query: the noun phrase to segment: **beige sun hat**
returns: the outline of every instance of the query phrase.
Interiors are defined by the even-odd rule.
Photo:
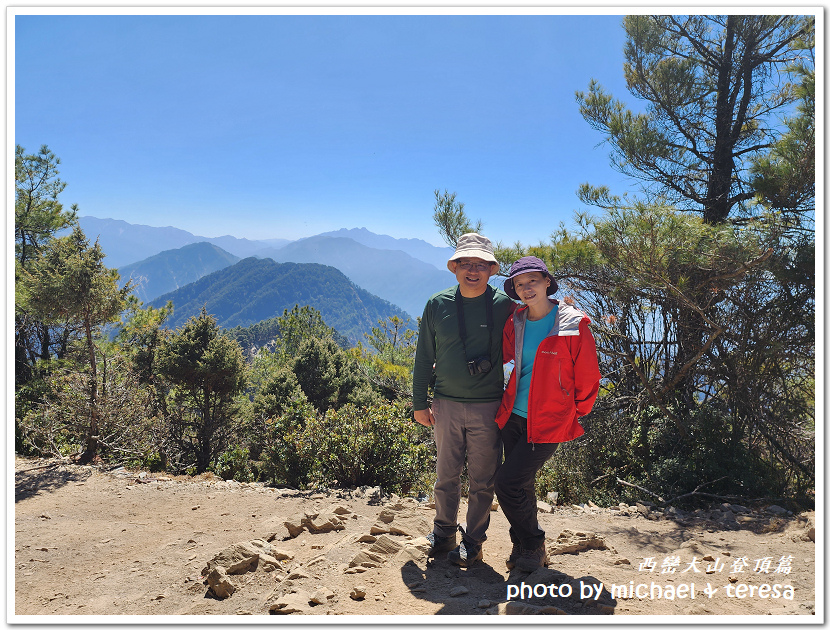
[[[493,263],[497,263],[494,253],[494,249],[492,243],[487,237],[474,233],[467,233],[458,238],[456,250],[452,257],[448,260],[447,267],[452,273],[453,269],[449,266],[451,262],[463,257],[472,258],[479,258],[487,262]]]

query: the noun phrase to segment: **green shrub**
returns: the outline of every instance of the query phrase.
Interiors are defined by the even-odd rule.
[[[284,407],[283,412],[277,417],[265,419],[266,440],[263,452],[263,475],[266,481],[277,483],[283,483],[296,487],[305,487],[310,484],[317,450],[316,437],[313,431],[306,431],[307,425],[316,417],[316,409],[303,397],[293,397]]]
[[[241,482],[249,482],[257,480],[258,473],[252,464],[248,449],[243,447],[236,447],[222,453],[213,467],[213,472],[225,480],[231,479]]]
[[[412,421],[409,406],[405,403],[360,405],[348,404],[338,409],[330,409],[324,414],[318,413],[306,400],[296,399],[280,417],[268,421],[269,446],[266,450],[267,479],[297,487],[320,486],[356,487],[365,485],[382,487],[387,490],[404,493],[425,489],[427,476],[434,466],[434,445],[431,440],[431,432]]]
[[[637,414],[603,416],[595,413],[582,421],[587,433],[575,441],[560,445],[554,456],[537,475],[536,491],[542,497],[549,491],[559,491],[559,503],[583,503],[589,500],[607,506],[621,502],[632,503],[644,499],[656,501],[656,497],[636,488],[618,483],[617,478],[642,487],[666,500],[692,492],[698,488],[700,493],[749,497],[768,496],[781,486],[774,470],[764,462],[762,455],[749,449],[741,436],[731,434],[728,418],[712,405],[698,405],[689,412],[684,422],[686,436],[681,435],[673,421],[657,408],[649,407]],[[712,500],[702,495],[687,498],[685,504]]]
[[[359,406],[349,404],[318,417],[308,428],[314,430],[319,438],[319,449],[315,471],[320,481],[327,484],[335,483],[341,487],[376,486],[406,494],[419,484],[424,474],[433,464],[433,448],[426,438],[427,430],[411,420],[411,412],[405,403]]]
[[[355,361],[330,338],[319,339],[309,338],[302,342],[292,367],[297,382],[309,401],[321,412],[342,407],[345,403],[364,404],[374,398],[369,386],[361,377]]]

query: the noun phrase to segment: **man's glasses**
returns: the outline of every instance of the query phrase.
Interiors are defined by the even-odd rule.
[[[491,265],[492,264],[484,262],[479,263],[465,262],[458,262],[457,266],[466,271],[474,270],[479,271],[488,271]]]

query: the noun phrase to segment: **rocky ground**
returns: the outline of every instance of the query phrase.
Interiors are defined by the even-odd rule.
[[[8,607],[21,620],[53,621],[55,615],[438,615],[816,615],[815,513],[791,514],[778,506],[720,505],[693,513],[657,509],[646,503],[605,509],[594,506],[540,506],[540,524],[547,531],[550,565],[531,574],[507,570],[504,561],[510,550],[506,519],[494,508],[483,562],[465,570],[449,564],[445,553],[428,560],[423,535],[431,530],[432,506],[414,499],[383,495],[376,487],[347,491],[306,492],[207,478],[175,478],[119,469],[110,472],[60,461],[15,459],[14,597]]]

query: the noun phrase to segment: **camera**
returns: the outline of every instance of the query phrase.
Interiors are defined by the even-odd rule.
[[[492,368],[492,364],[489,356],[482,356],[467,362],[467,366],[470,374],[472,375],[488,373]]]

